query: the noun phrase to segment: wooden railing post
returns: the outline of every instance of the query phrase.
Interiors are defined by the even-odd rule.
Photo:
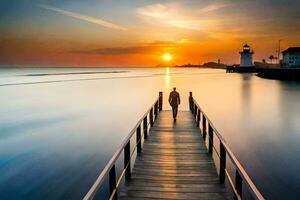
[[[159,111],[162,111],[163,105],[163,92],[159,92]]]
[[[190,92],[189,95],[189,107],[191,112],[193,113],[193,105],[194,101],[192,96],[192,92]]]
[[[195,120],[196,120],[198,109],[198,108],[195,103],[194,116]]]
[[[156,102],[154,106],[154,114],[155,120],[157,118],[158,110],[158,102]]]
[[[239,170],[236,170],[235,179],[235,186],[237,193],[240,197],[242,200],[242,183],[243,181],[241,176],[238,171]],[[234,194],[234,198],[238,200],[238,197],[235,195]]]
[[[151,108],[150,113],[150,126],[152,127],[154,123],[153,118],[153,108]]]
[[[109,189],[110,193],[109,193],[113,200],[117,200],[117,191],[115,191],[116,189],[116,172],[115,165],[113,165],[109,172]]]
[[[143,127],[144,139],[147,139],[148,137],[148,116],[146,116],[143,121]]]
[[[126,167],[125,174],[125,179],[126,181],[130,181],[131,179],[131,165],[130,161],[131,163],[130,158],[130,142],[129,140],[124,149],[124,170]]]
[[[207,135],[206,130],[206,118],[203,112],[202,113],[202,128],[203,136],[203,140],[206,141],[206,133]]]
[[[197,119],[197,127],[200,127],[200,122],[201,112],[202,111],[198,110]]]
[[[214,139],[213,135],[214,137],[213,129],[210,123],[209,124],[209,131],[208,129],[209,133],[209,154],[212,155],[213,153],[213,137]]]
[[[137,153],[141,153],[142,149],[141,134],[141,125],[139,125],[136,131],[136,139],[137,149]]]
[[[219,173],[220,183],[223,184],[225,183],[225,178],[226,172],[225,174],[226,164],[226,151],[224,146],[222,142],[220,140],[220,167],[219,171],[220,169]]]
[[[156,117],[155,120],[158,116],[159,110],[159,99],[156,103]]]
[[[194,106],[193,110],[193,114],[192,112],[194,118],[195,118],[195,114],[197,111],[196,112],[196,107]]]

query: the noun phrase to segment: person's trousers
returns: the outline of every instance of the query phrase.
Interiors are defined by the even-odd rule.
[[[174,106],[172,107],[173,115],[174,120],[177,116],[178,110],[178,106]]]

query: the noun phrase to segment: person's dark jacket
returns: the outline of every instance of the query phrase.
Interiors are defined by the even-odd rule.
[[[180,96],[178,92],[174,91],[172,91],[169,96],[169,102],[172,107],[177,107],[180,103]]]

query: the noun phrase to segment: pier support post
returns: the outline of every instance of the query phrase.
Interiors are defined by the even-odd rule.
[[[148,137],[148,116],[146,116],[143,121],[143,127],[144,139],[147,139]]]
[[[192,92],[189,92],[189,107],[191,112],[193,113],[193,106],[194,100],[193,99]]]
[[[151,108],[150,113],[150,126],[152,127],[154,123],[153,118],[153,108]]]
[[[113,200],[117,200],[116,182],[116,172],[115,165],[113,165],[113,166],[109,172],[109,189],[110,193],[109,193]]]
[[[208,129],[209,133],[209,154],[212,155],[213,153],[213,137],[214,139],[213,135],[214,137],[213,130],[213,129],[210,123],[209,124],[209,131]]]
[[[236,170],[235,179],[235,186],[237,193],[240,197],[241,200],[242,198],[242,183],[243,181],[241,176],[238,170]],[[234,194],[234,198],[238,200],[239,198],[235,195]]]
[[[158,100],[154,105],[154,119],[158,118],[157,117],[158,109]]]
[[[226,163],[226,151],[224,146],[222,142],[220,142],[220,167],[219,171],[220,169],[219,173],[220,183],[223,184],[225,183],[225,177],[226,173],[225,175]]]
[[[139,125],[136,131],[136,139],[137,149],[137,153],[141,153],[142,149],[141,133],[141,125]]]
[[[200,120],[201,114],[200,110],[198,110],[197,121],[197,127],[200,127]]]
[[[203,112],[202,115],[202,125],[203,139],[205,143],[206,139],[206,133],[207,135],[206,128],[206,118]]]
[[[163,92],[159,92],[159,111],[162,111],[163,105]]]
[[[130,181],[131,179],[131,168],[130,153],[130,140],[126,145],[124,149],[124,169],[126,169],[125,172],[125,179],[126,181]]]
[[[195,121],[197,118],[198,108],[195,103],[194,115]]]

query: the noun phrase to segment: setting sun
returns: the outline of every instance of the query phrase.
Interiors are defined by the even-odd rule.
[[[164,61],[169,62],[173,59],[173,55],[172,55],[169,53],[165,53],[165,55],[164,53],[162,57]]]

